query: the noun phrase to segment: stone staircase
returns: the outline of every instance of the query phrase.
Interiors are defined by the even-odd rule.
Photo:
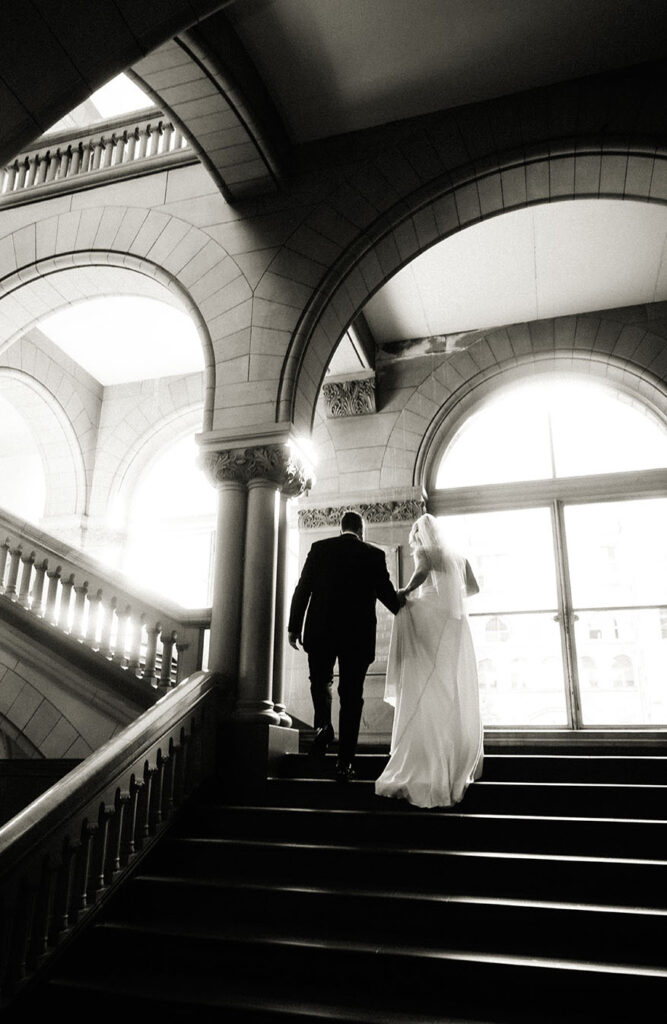
[[[220,802],[214,785],[206,786],[93,924],[59,959],[49,979],[18,1000],[6,1019],[17,1020],[30,1010],[66,1013],[68,1020],[90,1021],[101,1007],[118,1019],[215,1020],[248,1022],[317,1021],[400,1024],[609,1022],[661,1020],[667,987],[667,757],[612,750],[582,753],[580,749],[553,753],[502,752],[486,755],[484,775],[455,810],[425,811],[374,796],[372,782],[386,761],[386,754],[363,754],[357,758],[358,777],[344,786],[333,782],[333,760],[317,772],[305,754],[287,756],[257,802],[240,806]]]

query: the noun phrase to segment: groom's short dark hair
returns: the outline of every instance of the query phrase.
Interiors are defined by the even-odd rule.
[[[340,525],[341,531],[351,531],[360,535],[363,533],[363,522],[362,518],[357,512],[351,511],[346,511],[341,518]]]

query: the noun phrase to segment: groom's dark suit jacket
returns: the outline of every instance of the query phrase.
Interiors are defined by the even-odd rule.
[[[376,629],[375,601],[377,597],[394,615],[399,609],[398,597],[388,574],[384,552],[349,533],[313,543],[292,598],[288,628],[289,632],[300,636],[305,615],[303,646],[308,653],[328,648],[334,651],[343,650],[356,653],[370,664],[374,660]]]

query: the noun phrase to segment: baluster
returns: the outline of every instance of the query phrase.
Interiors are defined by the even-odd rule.
[[[59,179],[63,179],[69,177],[70,175],[73,159],[73,152],[71,142],[62,155],[61,164],[59,171]]]
[[[131,613],[131,608],[128,604],[121,613],[117,613],[117,630],[114,655],[114,658],[121,667],[125,667],[127,655],[126,655]]]
[[[140,847],[137,834],[137,822],[140,793],[144,785],[144,781],[133,778],[130,785],[129,806],[125,815],[125,827],[122,848],[122,858],[125,865],[129,864],[134,858]]]
[[[110,884],[124,865],[122,860],[124,853],[123,842],[125,815],[130,799],[130,793],[117,791],[115,805],[115,814],[113,818],[109,846],[110,850],[107,879]]]
[[[99,614],[100,606],[103,594],[102,590],[98,589],[96,593],[92,595],[88,594],[88,614],[86,632],[85,638],[87,645],[93,649],[97,649],[97,637]]]
[[[198,663],[197,652],[197,646],[185,641],[177,642],[176,647],[178,655],[178,659],[176,669],[176,683],[179,683],[201,667]]]
[[[138,125],[129,135],[127,144],[126,161],[129,162],[133,161],[137,155],[137,145],[140,141],[141,135]]]
[[[126,162],[128,143],[128,133],[126,128],[118,139],[118,145],[116,155],[116,166]]]
[[[93,169],[93,162],[95,158],[96,144],[93,140],[89,140],[84,149],[84,157],[82,161],[81,172],[86,173]]]
[[[100,808],[98,818],[98,826],[95,837],[92,861],[90,884],[87,894],[91,904],[95,904],[107,886],[107,862],[109,846],[110,822],[115,813],[115,806],[102,804]]]
[[[53,932],[52,939],[55,943],[60,940],[70,928],[71,920],[71,909],[73,898],[75,871],[81,848],[80,842],[72,842],[68,836],[63,842],[61,859],[59,868],[54,907]]]
[[[86,820],[82,826],[80,848],[79,846],[74,883],[73,900],[71,911],[71,920],[74,922],[79,920],[89,907],[88,893],[90,882],[93,843],[98,827],[97,822],[90,822]]]
[[[0,594],[5,592],[4,580],[7,560],[11,544],[10,538],[8,536],[0,547]]]
[[[162,643],[161,662],[160,684],[164,687],[170,687],[172,684],[172,656],[177,637],[176,631],[166,632],[162,631],[160,638]]]
[[[163,756],[161,751],[158,751],[157,758],[157,778],[154,787],[154,792],[153,815],[152,826],[153,832],[157,831],[165,818],[164,810],[165,794],[165,782],[167,775],[167,771],[170,760],[168,756]]]
[[[46,179],[47,173],[51,162],[50,151],[47,151],[43,157],[36,156],[36,163],[39,161],[36,168],[34,183],[35,186],[42,184]]]
[[[169,742],[169,752],[167,757],[165,783],[165,808],[164,815],[167,820],[171,817],[175,806],[175,792],[176,780],[177,758],[177,748],[171,739]]]
[[[117,603],[117,599],[113,596],[108,603],[103,602],[101,608],[101,625],[99,650],[102,655],[107,658],[111,658],[113,654],[112,647],[112,638],[114,622],[114,616]]]
[[[82,585],[74,587],[75,598],[74,607],[74,612],[71,632],[77,639],[84,640],[86,635],[85,626],[85,616],[86,598],[89,587],[87,579]]]
[[[84,158],[84,149],[83,144],[81,140],[72,152],[71,162],[69,169],[69,175],[74,176],[78,174],[82,167]]]
[[[46,620],[55,625],[56,623],[56,603],[59,584],[62,568],[59,564],[54,571],[47,571],[48,584],[47,593],[47,599],[45,617]]]
[[[56,625],[65,632],[68,632],[70,627],[70,605],[73,587],[75,578],[73,572],[67,579],[61,580],[60,597],[60,601]]]
[[[59,168],[60,162],[60,150],[58,148],[54,157],[50,152],[47,152],[47,171],[45,176],[45,180],[47,183],[53,181]]]
[[[168,137],[165,137],[164,125],[162,120],[160,120],[156,130],[156,137],[154,140],[153,151],[152,155],[157,155],[162,154],[165,150],[165,145],[168,141]]]
[[[14,600],[17,592],[16,588],[22,553],[22,548],[20,544],[18,547],[10,551],[10,562],[6,588],[4,594]]]
[[[127,641],[127,670],[137,675],[139,669],[142,635],[145,616],[143,613],[138,619],[130,612],[130,616],[128,624]]]
[[[57,879],[57,870],[52,864],[48,856],[43,862],[41,878],[37,894],[33,932],[29,949],[28,962],[32,970],[38,967],[48,950],[50,937],[53,925],[53,912],[55,897],[55,890]]]
[[[105,148],[104,141],[102,138],[96,141],[91,141],[92,157],[89,167],[89,171],[96,171],[101,167]]]
[[[145,845],[145,840],[151,836],[152,832],[152,807],[153,781],[157,770],[155,766],[146,765],[144,771],[144,787],[140,803],[140,809],[138,821],[138,834],[141,838],[141,846]]]
[[[30,587],[32,571],[36,555],[34,550],[27,556],[21,558],[22,565],[21,580],[18,599],[19,605],[24,608],[28,608],[30,603]]]
[[[178,127],[174,127],[173,131],[171,149],[172,147],[172,151],[177,151],[184,147],[185,142],[185,138],[182,132]]]
[[[170,122],[163,123],[163,135],[161,147],[161,152],[164,153],[172,152],[173,146],[174,125]]]
[[[158,621],[153,627],[147,627],[147,640],[146,651],[143,674],[142,678],[152,687],[157,687],[157,679],[155,669],[157,646],[157,639],[161,629],[161,625]]]
[[[16,186],[19,174],[19,163],[17,159],[10,165],[6,169],[5,192],[12,192]]]
[[[138,152],[135,151],[135,159],[142,159],[148,155],[151,142],[152,129],[149,123],[140,134],[140,138]]]
[[[20,165],[19,174],[17,185],[18,190],[25,188],[29,185],[28,179],[30,175],[31,167],[30,157],[26,156]]]
[[[43,559],[35,568],[33,585],[31,595],[31,610],[37,616],[42,617],[44,613],[44,588],[46,572],[48,567],[48,559]]]

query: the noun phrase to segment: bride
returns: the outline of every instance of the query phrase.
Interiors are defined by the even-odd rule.
[[[403,798],[420,807],[447,807],[460,802],[470,782],[481,776],[483,753],[483,734],[480,717],[476,662],[464,599],[480,591],[468,561],[448,548],[435,517],[425,514],[414,523],[409,537],[416,569],[403,592],[408,596],[405,606],[394,619],[388,659],[385,700],[395,707],[389,762],[375,784],[376,795]]]

